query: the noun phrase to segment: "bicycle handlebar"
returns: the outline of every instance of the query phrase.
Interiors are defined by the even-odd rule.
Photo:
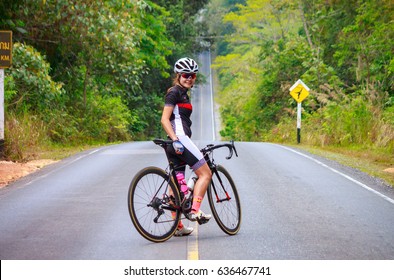
[[[233,152],[235,152],[235,154],[238,158],[238,154],[234,144],[234,141],[232,140],[231,139],[230,143],[221,144],[217,145],[210,144],[205,147],[206,148],[201,149],[202,154],[213,151],[214,150],[219,148],[226,147],[229,149],[229,155],[225,158],[227,159],[231,159],[233,155]]]
[[[216,145],[212,144],[207,145],[206,147],[200,150],[203,154],[207,153],[219,148],[226,147],[229,149],[229,155],[225,158],[227,159],[231,159],[233,155],[233,152],[235,152],[235,155],[238,157],[237,151],[235,147],[233,139],[232,141],[231,139],[230,143],[220,144]],[[157,145],[164,147],[168,145],[172,145],[173,141],[172,140],[154,139],[153,142]]]

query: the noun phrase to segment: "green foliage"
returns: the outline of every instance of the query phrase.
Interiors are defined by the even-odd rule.
[[[132,125],[134,120],[126,105],[124,105],[119,97],[104,97],[91,95],[88,99],[87,106],[76,115],[74,111],[63,111],[51,116],[51,119],[44,118],[48,124],[49,134],[52,140],[57,142],[81,144],[85,143],[106,142],[110,142],[122,140],[130,140],[130,135],[128,129]]]
[[[28,110],[35,112],[53,107],[54,103],[58,101],[63,92],[61,84],[53,81],[49,74],[50,70],[50,66],[43,56],[32,47],[19,43],[15,43],[13,49],[13,66],[6,72],[7,76],[6,92],[7,92],[5,100],[9,102],[9,109],[13,108],[24,111]]]
[[[359,0],[345,1],[320,1],[248,0],[243,5],[235,4],[230,9],[226,0],[213,0],[210,7],[223,7],[222,24],[232,26],[227,30],[226,36],[217,43],[218,47],[226,42],[226,52],[219,50],[215,63],[220,82],[220,91],[221,113],[224,127],[221,133],[223,137],[255,141],[263,140],[272,141],[295,141],[295,112],[296,104],[289,94],[289,87],[300,78],[311,88],[311,93],[303,103],[303,141],[321,145],[366,145],[386,148],[392,153],[394,142],[392,104],[393,106],[393,57],[394,51],[392,43],[394,37],[392,1],[363,1]],[[220,24],[214,21],[214,27]]]
[[[294,72],[304,72],[303,59],[311,57],[304,45],[305,40],[296,35],[287,44],[283,35],[286,28],[294,30],[297,25],[294,22],[296,13],[292,10],[284,10],[283,5],[271,5],[269,1],[247,1],[245,6],[239,5],[237,10],[224,17],[224,22],[231,22],[236,31],[228,39],[233,46],[233,52],[223,56],[218,56],[214,66],[218,71],[223,89],[221,95],[222,103],[225,108],[222,112],[229,112],[221,117],[225,120],[231,114],[237,116],[238,121],[232,124],[233,128],[229,131],[238,131],[230,134],[228,129],[223,135],[238,139],[253,140],[261,139],[262,135],[275,124],[283,112],[283,107],[288,101],[288,94],[282,83],[288,83]],[[233,101],[234,97],[242,102],[236,105]],[[276,19],[270,23],[269,18]]]
[[[23,0],[14,0],[9,3],[0,2],[0,29],[13,31],[14,51],[12,69],[6,71],[5,96],[7,118],[21,119],[30,124],[29,114],[44,124],[47,137],[57,143],[74,144],[119,141],[134,139],[144,139],[161,134],[160,117],[166,88],[171,85],[170,74],[173,62],[181,56],[191,56],[203,46],[199,42],[190,38],[197,36],[199,28],[204,29],[204,24],[198,20],[198,11],[209,1],[133,1],[115,0],[105,1],[47,0],[43,1]],[[8,134],[7,142],[13,141],[17,134]]]
[[[4,90],[4,100],[5,104],[10,104],[17,94],[15,82],[13,76],[5,76],[4,85],[5,83]]]
[[[389,91],[393,92],[394,86],[394,75],[390,69],[390,63],[393,58],[394,48],[392,41],[394,37],[394,6],[391,0],[384,0],[382,1],[361,1],[357,6],[357,14],[353,23],[343,28],[342,33],[337,43],[337,50],[334,55],[343,72],[344,78],[348,80],[347,84],[362,84],[367,88],[372,85],[378,84],[381,91]]]

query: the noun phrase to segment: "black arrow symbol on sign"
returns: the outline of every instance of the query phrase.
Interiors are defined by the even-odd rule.
[[[300,96],[303,89],[302,89],[298,92],[296,92],[298,95],[297,99],[300,99]]]

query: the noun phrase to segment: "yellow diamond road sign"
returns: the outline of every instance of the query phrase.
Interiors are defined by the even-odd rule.
[[[299,79],[290,89],[290,95],[299,103],[303,101],[309,94],[310,89]]]

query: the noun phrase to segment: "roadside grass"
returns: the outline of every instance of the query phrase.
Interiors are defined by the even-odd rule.
[[[60,144],[56,144],[42,145],[38,147],[37,148],[35,152],[35,159],[45,159],[60,160],[66,158],[83,151],[103,146],[110,145],[109,143],[98,143],[96,144],[87,145],[64,146]],[[115,143],[111,143],[111,145],[113,144]]]
[[[394,155],[393,155],[381,150],[372,150],[368,147],[319,147],[300,144],[301,145],[290,145],[296,148],[302,149],[316,155],[338,162],[342,164],[359,170],[371,176],[379,178],[386,182],[389,186],[394,187]]]

